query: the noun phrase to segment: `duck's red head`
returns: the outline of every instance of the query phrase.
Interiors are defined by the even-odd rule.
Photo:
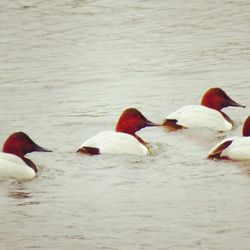
[[[119,132],[127,133],[133,135],[138,131],[143,128],[149,126],[161,126],[150,121],[143,116],[141,112],[134,108],[129,108],[124,111],[120,117],[116,126],[116,131]]]
[[[41,147],[31,140],[29,136],[22,132],[17,132],[12,134],[11,134],[5,142],[3,148],[3,152],[13,154],[18,156],[21,158],[23,158],[25,154],[35,151],[48,152],[52,152],[49,150],[45,149]]]
[[[248,116],[248,117],[245,121],[243,126],[242,133],[243,136],[250,136],[250,116]]]
[[[202,105],[216,110],[219,111],[224,108],[230,106],[241,107],[245,108],[245,106],[239,104],[232,100],[222,89],[218,88],[211,88],[204,94],[201,103]]]

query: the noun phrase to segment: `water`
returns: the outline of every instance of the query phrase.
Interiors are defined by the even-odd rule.
[[[159,250],[202,249],[249,249],[250,241],[250,170],[249,163],[207,161],[205,157],[209,149],[225,135],[207,132],[185,131],[170,134],[160,128],[148,128],[138,133],[146,140],[150,141],[154,149],[154,154],[145,158],[134,156],[107,156],[85,157],[74,154],[77,147],[90,136],[105,129],[112,130],[120,114],[126,107],[136,107],[149,119],[155,122],[161,122],[167,114],[184,105],[199,103],[202,95],[208,88],[216,86],[223,88],[235,101],[248,105],[246,109],[228,108],[225,112],[237,122],[237,128],[228,134],[240,135],[242,123],[249,113],[249,65],[250,55],[249,38],[250,4],[247,0],[229,1],[175,1],[153,0],[61,1],[10,1],[2,0],[0,4],[0,88],[1,146],[9,134],[15,131],[24,131],[41,146],[52,149],[53,153],[33,153],[28,156],[40,166],[39,176],[31,181],[21,182],[10,180],[0,182],[1,208],[0,249],[96,249],[128,250],[151,249]]]

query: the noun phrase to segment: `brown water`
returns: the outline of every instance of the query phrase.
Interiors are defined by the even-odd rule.
[[[74,0],[36,1],[13,1],[1,0],[0,5],[0,112],[1,122],[0,141],[1,145],[10,133],[21,130],[27,132],[39,145],[52,149],[53,153],[33,153],[28,156],[40,166],[40,175],[32,181],[20,182],[9,180],[0,182],[1,207],[0,249],[79,249],[94,250],[105,249],[148,250],[217,249],[221,250],[250,249],[250,163],[207,161],[205,157],[210,147],[225,136],[206,131],[196,132],[191,130],[170,134],[160,128],[149,128],[139,133],[145,140],[150,141],[154,149],[154,155],[143,158],[135,156],[110,156],[82,157],[74,153],[78,146],[90,136],[105,129],[112,130],[121,112],[128,107],[137,107],[150,121],[161,122],[168,113],[184,105],[198,103],[204,91],[213,86],[221,87],[235,100],[249,107],[245,109],[230,108],[225,111],[238,123],[238,127],[227,135],[240,134],[242,121],[249,115],[250,48],[249,43],[250,2],[246,0],[236,1],[161,0],[87,1]]]

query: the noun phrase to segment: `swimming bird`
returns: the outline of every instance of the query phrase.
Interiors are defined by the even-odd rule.
[[[127,108],[121,115],[116,125],[115,131],[105,131],[101,132],[87,140],[83,143],[77,151],[80,153],[93,155],[96,154],[126,154],[141,155],[143,156],[148,154],[148,148],[146,142],[135,133],[144,127],[153,126],[160,126],[160,125],[153,123],[143,116],[141,112],[134,108]]]
[[[211,88],[204,94],[200,105],[191,105],[183,107],[174,112],[169,114],[164,121],[162,125],[172,131],[178,130],[184,128],[208,128],[213,130],[222,131],[230,131],[233,127],[233,122],[222,110],[223,108],[231,106],[244,108],[246,107],[237,103],[233,100],[220,88]]]
[[[51,152],[51,151],[43,148],[38,145],[33,141],[31,139],[28,135],[22,132],[17,132],[12,134],[11,134],[5,142],[3,146],[3,152],[0,153],[0,178],[5,178],[26,179],[30,179],[34,178],[37,172],[37,168],[35,164],[29,159],[24,156],[27,154],[35,151],[46,152]]]
[[[242,160],[246,160],[250,159],[250,116],[249,116],[244,123],[242,131],[242,137],[233,137],[227,138],[223,140],[212,148],[209,153],[208,156],[209,159],[225,159]]]

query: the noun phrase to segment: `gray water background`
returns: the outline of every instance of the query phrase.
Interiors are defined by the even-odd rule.
[[[74,0],[36,1],[27,0],[13,1],[1,0],[0,5],[0,116],[1,120],[0,139],[1,146],[9,134],[16,131],[24,131],[41,146],[52,149],[53,153],[33,153],[27,156],[40,166],[39,176],[32,181],[24,182],[9,180],[0,182],[1,206],[0,249],[84,249],[89,250],[110,249],[114,250],[127,249],[181,250],[191,249],[250,250],[250,163],[207,161],[205,157],[209,149],[225,136],[240,135],[242,123],[250,112],[249,86],[250,72],[250,2],[245,0],[231,1],[132,0],[117,1],[111,0],[87,1]],[[128,107],[136,107],[149,119],[155,122],[161,122],[167,114],[184,105],[199,104],[202,95],[209,87],[221,87],[235,100],[247,106],[247,109],[229,108],[225,111],[237,124],[236,129],[226,134],[192,130],[170,133],[160,128],[147,128],[137,134],[149,141],[154,149],[153,155],[143,158],[135,156],[109,156],[85,157],[74,154],[77,147],[86,139],[103,130],[113,130],[116,122],[123,110]]]

